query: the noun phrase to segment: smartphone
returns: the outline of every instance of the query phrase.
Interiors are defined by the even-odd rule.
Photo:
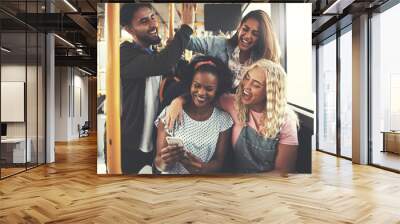
[[[170,137],[168,136],[167,135],[166,140],[169,146],[170,145],[178,145],[176,146],[181,147],[185,146],[183,144],[183,140],[181,138],[177,137]]]

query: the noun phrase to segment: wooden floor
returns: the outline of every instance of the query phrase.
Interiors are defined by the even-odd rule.
[[[27,169],[32,169],[36,167],[38,165],[34,164],[29,164],[28,162],[27,167],[25,167],[25,164],[18,164],[18,166],[16,167],[12,167],[0,168],[1,170],[0,169],[1,174],[1,178],[3,178],[25,171]]]
[[[100,176],[96,175],[96,139],[91,137],[67,144],[58,144],[56,148],[56,163],[39,167],[0,181],[0,223],[184,223],[374,223],[400,223],[400,175],[368,166],[352,165],[350,161],[336,158],[319,152],[313,153],[313,175],[292,175],[287,178],[263,175],[216,177],[154,177]]]
[[[2,178],[5,177],[21,172],[26,170],[26,168],[25,167],[21,168],[23,167],[15,167],[17,168],[12,167],[10,168],[0,168],[1,170],[1,176]]]

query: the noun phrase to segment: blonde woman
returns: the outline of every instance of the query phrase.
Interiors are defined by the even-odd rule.
[[[220,97],[219,102],[221,108],[230,114],[234,122],[234,126],[232,132],[232,144],[236,171],[242,173],[262,172],[275,170],[283,173],[287,173],[293,171],[296,162],[298,141],[297,134],[298,119],[292,110],[288,107],[286,97],[286,74],[280,65],[271,61],[265,59],[261,59],[253,64],[246,70],[235,95],[225,95]],[[180,113],[184,101],[181,96],[173,101],[173,109],[170,110],[168,119],[171,126]]]

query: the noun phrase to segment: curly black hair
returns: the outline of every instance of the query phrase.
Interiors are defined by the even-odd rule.
[[[134,15],[139,9],[145,7],[151,9],[153,9],[152,5],[149,3],[127,3],[123,5],[120,10],[120,25],[124,27],[130,25]]]
[[[223,94],[231,92],[233,84],[233,73],[229,68],[223,61],[218,58],[210,56],[198,56],[194,58],[186,68],[184,72],[184,76],[182,81],[184,82],[187,95],[188,97],[190,94],[190,89],[194,76],[198,72],[202,72],[210,73],[217,77],[218,83],[215,99],[216,99]],[[198,63],[204,61],[210,61],[215,65],[209,64],[203,64],[195,68]]]

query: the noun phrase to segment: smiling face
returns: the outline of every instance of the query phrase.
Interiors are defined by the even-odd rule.
[[[266,84],[265,86],[266,80],[265,72],[262,68],[258,67],[254,67],[256,68],[252,69],[246,74],[241,82],[241,100],[242,104],[246,105],[250,108],[256,107],[263,108],[265,107],[266,101]]]
[[[258,40],[260,35],[259,26],[259,22],[252,18],[250,18],[245,21],[242,24],[239,29],[238,34],[238,46],[241,51],[246,51],[251,50],[251,48],[255,46]]]
[[[136,11],[131,21],[130,27],[129,25],[126,30],[131,34],[135,42],[136,42],[144,47],[149,47],[149,45],[154,45],[160,43],[161,39],[158,34],[158,23],[155,14],[153,10],[147,7],[142,7]]]
[[[211,73],[207,72],[198,72],[194,75],[190,90],[191,95],[193,103],[196,107],[202,108],[205,107],[210,106],[216,96],[218,84],[218,80],[216,76]]]

